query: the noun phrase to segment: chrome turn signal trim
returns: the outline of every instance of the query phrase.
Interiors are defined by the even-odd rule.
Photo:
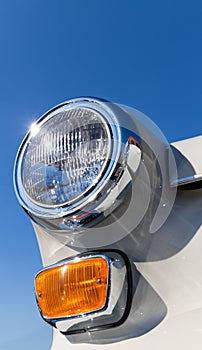
[[[123,254],[117,251],[108,251],[106,252],[92,252],[84,254],[64,260],[58,263],[45,268],[36,275],[35,280],[35,286],[36,298],[42,318],[60,331],[65,334],[75,334],[87,331],[96,331],[105,328],[114,327],[123,322],[127,317],[130,308],[131,288],[131,276],[130,263],[127,257]],[[64,310],[55,317],[46,316],[41,303],[40,298],[45,298],[44,303],[46,309],[52,292],[53,298],[53,308],[57,309],[57,303],[61,304],[61,299],[57,298],[57,292],[54,291],[57,287],[63,299],[66,298],[67,305],[75,305],[76,301],[72,300],[75,294],[80,303],[82,298],[80,294],[82,293],[81,289],[85,288],[85,282],[88,289],[90,284],[92,284],[92,290],[85,290],[83,294],[86,299],[87,307],[92,311],[86,312],[79,311],[73,315],[72,311],[66,310],[66,317],[64,314]],[[104,269],[108,270],[99,272],[103,279],[106,278],[106,282],[103,288],[106,298],[102,296],[103,300],[102,307],[92,310],[91,308],[91,297],[93,302],[93,294],[100,298],[95,288],[99,288],[99,284],[104,283],[96,274],[96,269],[93,265],[96,260],[103,263]],[[45,274],[49,275],[51,272],[61,268],[66,270],[68,275],[68,267],[77,266],[81,265],[80,276],[78,270],[69,275],[65,278],[63,274],[60,274],[60,282],[55,276],[47,277],[41,284],[46,287],[40,289],[38,281]],[[92,260],[92,274],[89,280],[85,279],[91,267]],[[79,282],[78,291],[75,292],[73,285]],[[81,266],[88,262],[87,268]],[[51,281],[52,285],[47,284]]]

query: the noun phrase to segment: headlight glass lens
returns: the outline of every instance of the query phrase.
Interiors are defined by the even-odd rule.
[[[74,107],[57,113],[57,111],[40,126],[38,132],[32,135],[27,143],[24,153],[22,162],[21,173],[22,184],[25,191],[32,201],[44,206],[51,207],[78,200],[96,185],[105,170],[110,157],[111,147],[110,129],[101,113],[90,108],[82,107]]]

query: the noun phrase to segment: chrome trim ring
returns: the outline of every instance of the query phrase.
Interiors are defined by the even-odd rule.
[[[91,202],[93,198],[97,197],[111,177],[115,169],[121,154],[121,133],[118,121],[114,113],[107,105],[107,104],[101,101],[93,99],[75,99],[64,103],[51,110],[41,117],[41,118],[36,124],[39,129],[48,121],[57,114],[75,108],[85,108],[98,113],[101,120],[105,126],[108,135],[109,143],[108,159],[106,159],[102,172],[99,176],[97,181],[85,192],[80,196],[76,198],[72,201],[50,206],[42,203],[42,204],[31,198],[24,188],[22,178],[22,174],[23,158],[27,148],[32,139],[33,135],[31,129],[25,138],[21,146],[17,155],[15,164],[14,181],[15,189],[19,200],[24,209],[32,215],[43,218],[49,219],[60,218],[72,214],[76,211],[80,210]]]
[[[26,136],[20,147],[16,158],[14,172],[14,186],[19,202],[34,222],[40,225],[50,232],[58,232],[65,236],[65,233],[75,233],[89,228],[95,226],[119,206],[124,200],[128,193],[129,188],[138,171],[142,159],[141,139],[138,135],[138,132],[134,118],[123,110],[119,105],[98,99],[97,98],[78,98],[63,103],[50,110],[39,119],[35,126],[36,132],[45,125],[44,130],[44,136],[47,127],[46,123],[60,112],[63,112],[76,109],[87,109],[99,115],[101,128],[103,124],[104,139],[107,140],[107,148],[108,152],[104,154],[104,162],[90,186],[87,180],[87,189],[82,190],[78,196],[74,196],[74,188],[69,187],[69,181],[64,182],[57,179],[57,175],[53,176],[55,196],[53,201],[49,198],[47,203],[43,198],[49,195],[52,190],[51,186],[47,185],[48,176],[46,170],[50,163],[40,158],[40,162],[36,162],[37,168],[33,167],[33,172],[28,171],[24,179],[28,178],[25,188],[22,177],[23,171],[23,166],[30,163],[24,163],[24,157],[34,134],[32,130]],[[66,190],[70,192],[70,196],[63,200],[66,195],[58,200],[55,182],[58,187],[60,192],[64,185]],[[70,163],[65,163],[65,172],[72,172]],[[34,188],[33,190],[37,196],[33,198],[29,193],[33,194],[32,189],[38,182],[39,190]],[[38,171],[40,171],[40,181],[33,180],[34,176],[38,176]],[[47,149],[46,138],[41,143]],[[88,163],[85,168],[87,173],[90,168]],[[51,144],[54,152],[56,146]],[[68,177],[65,173],[63,179]],[[74,156],[70,156],[74,161]],[[81,184],[84,180],[79,180]],[[55,125],[52,125],[54,131]]]
[[[99,257],[103,258],[107,261],[109,270],[109,278],[108,282],[107,299],[104,307],[100,310],[96,310],[92,312],[75,316],[63,317],[59,318],[59,317],[53,319],[44,317],[39,307],[40,314],[45,321],[58,329],[62,333],[68,335],[82,333],[86,328],[90,332],[101,330],[106,327],[106,328],[115,327],[124,322],[128,315],[130,309],[132,292],[131,272],[129,260],[122,252],[116,251],[109,251],[103,252],[91,252],[76,256],[72,258],[66,259],[58,263],[45,268],[39,272],[36,276],[41,272],[57,266],[76,261],[77,262],[86,259]],[[117,321],[115,309],[121,298],[122,305],[117,308],[123,311],[122,312],[121,316]],[[122,295],[122,291],[126,288],[126,293]]]

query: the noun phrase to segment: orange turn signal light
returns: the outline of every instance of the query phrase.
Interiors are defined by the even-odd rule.
[[[50,319],[76,316],[101,310],[104,308],[107,302],[109,271],[109,261],[103,256],[96,257],[91,257],[83,258],[67,261],[63,264],[53,266],[42,271],[35,277],[35,288],[37,301],[42,314],[44,318]]]

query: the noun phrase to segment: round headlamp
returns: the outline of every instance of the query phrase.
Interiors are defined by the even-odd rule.
[[[86,107],[77,107],[58,112],[43,123],[36,134],[31,137],[24,150],[21,173],[22,185],[28,197],[34,202],[47,207],[52,207],[77,201],[94,187],[99,181],[106,169],[106,165],[110,157],[111,149],[110,130],[101,114]]]
[[[33,126],[23,142],[17,156],[15,171],[15,185],[17,194],[22,205],[28,212],[39,217],[54,218],[62,217],[71,214],[86,206],[89,201],[92,202],[92,198],[96,198],[105,186],[107,179],[109,179],[115,170],[120,155],[121,143],[121,131],[115,115],[106,104],[98,100],[80,99],[76,99],[58,106],[46,114]]]

